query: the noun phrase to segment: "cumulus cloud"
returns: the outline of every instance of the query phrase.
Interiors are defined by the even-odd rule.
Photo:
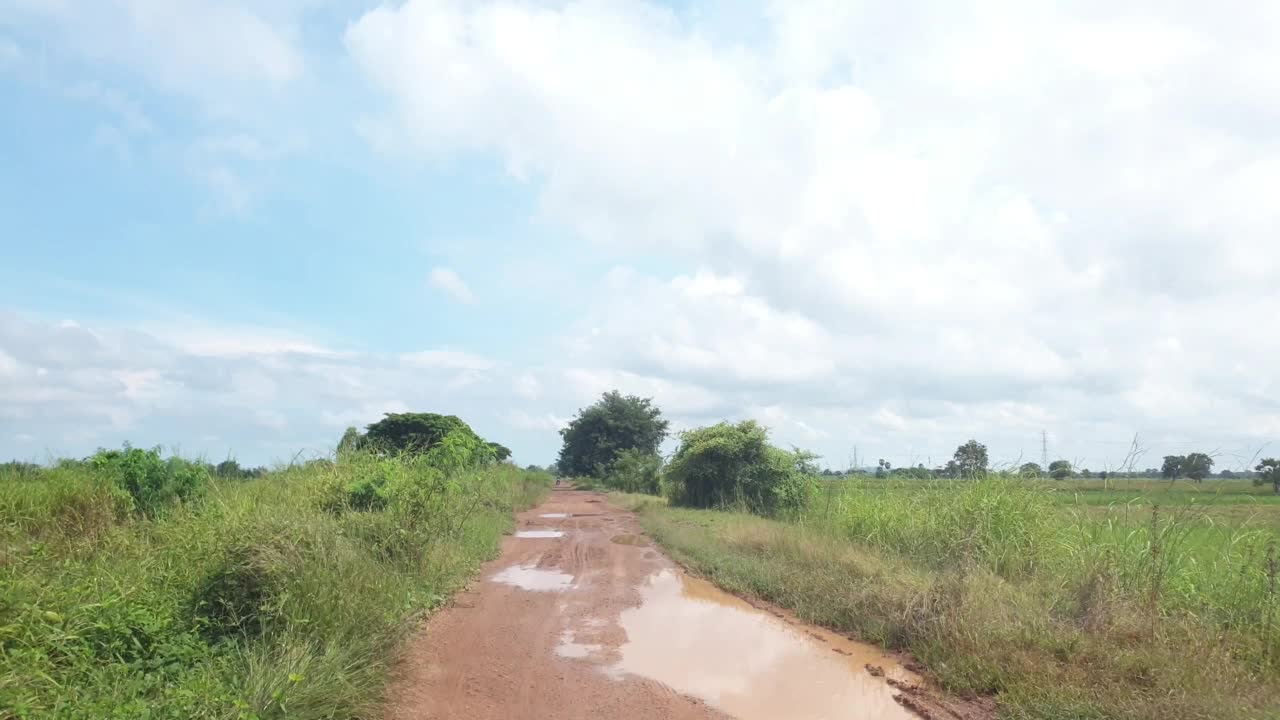
[[[366,13],[345,35],[351,57],[388,101],[378,121],[400,144],[429,156],[481,155],[499,158],[514,180],[536,187],[545,214],[589,241],[639,253],[659,252],[702,271],[658,278],[614,270],[568,343],[579,361],[650,379],[651,389],[687,382],[714,396],[716,409],[786,408],[785,415],[835,438],[863,435],[884,443],[938,445],[980,434],[1013,455],[1047,425],[1078,455],[1100,454],[1136,430],[1212,443],[1225,427],[1236,443],[1263,442],[1274,429],[1276,337],[1260,332],[1280,292],[1268,279],[1280,269],[1273,229],[1280,218],[1265,189],[1280,184],[1280,143],[1268,130],[1280,117],[1280,84],[1259,68],[1280,66],[1280,11],[1261,3],[1224,15],[1191,3],[1138,3],[1121,14],[1100,6],[990,1],[963,5],[929,1],[888,6],[820,0],[766,3],[756,18],[755,44],[681,13],[639,0],[537,4],[409,1]]]
[[[457,302],[465,304],[473,303],[475,299],[474,295],[467,283],[454,270],[444,267],[436,267],[431,270],[428,279],[429,285]]]
[[[0,345],[1,420],[36,438],[74,448],[122,436],[213,437],[290,454],[302,444],[331,443],[332,430],[402,409],[457,411],[512,447],[550,457],[557,442],[551,427],[610,388],[654,397],[679,427],[752,416],[773,425],[780,441],[816,448],[838,465],[853,444],[901,464],[940,460],[969,436],[988,441],[996,458],[1012,462],[1048,429],[1054,452],[1098,467],[1115,460],[1135,431],[1158,453],[1195,447],[1242,454],[1280,435],[1279,337],[1265,330],[1279,305],[1276,186],[1280,186],[1279,5],[1257,2],[1228,13],[1191,2],[1094,3],[790,0],[735,5],[732,25],[697,3],[680,9],[645,0],[406,0],[354,16],[341,40],[359,76],[376,90],[351,119],[379,153],[499,164],[516,188],[535,194],[539,225],[602,248],[615,266],[601,277],[583,277],[566,264],[504,271],[525,283],[553,285],[563,331],[536,352],[546,363],[514,366],[452,347],[389,355],[337,351],[309,337],[262,328],[123,328],[5,317]],[[0,10],[0,19],[86,61],[128,70],[217,117],[248,116],[310,73],[298,29],[309,0],[270,4],[112,0],[88,10],[63,3],[23,3]],[[268,139],[252,123],[231,123],[190,144],[188,165],[235,209],[252,210],[262,168],[306,147]],[[103,142],[149,133],[153,115],[103,84],[74,91],[114,116]],[[476,302],[471,288],[451,267],[436,267],[427,284],[461,304]]]
[[[426,411],[460,415],[480,433],[512,448],[519,461],[544,463],[555,457],[558,433],[574,412],[611,388],[656,397],[667,411],[682,417],[711,418],[728,411],[713,392],[688,383],[591,366],[521,367],[461,350],[442,348],[391,354],[337,351],[294,334],[265,328],[212,326],[193,320],[180,327],[154,325],[143,329],[48,319],[0,311],[0,456],[44,460],[44,454],[75,456],[124,442],[180,448],[184,453],[216,458],[232,455],[252,464],[289,459],[300,451],[323,455],[332,450],[345,427],[368,425],[389,412]]]

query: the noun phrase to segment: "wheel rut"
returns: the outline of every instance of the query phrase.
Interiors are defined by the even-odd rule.
[[[917,686],[920,680],[885,652],[762,610],[685,573],[646,537],[633,514],[609,504],[601,493],[557,489],[544,504],[517,517],[517,534],[505,540],[501,556],[484,567],[475,585],[426,622],[409,644],[389,691],[388,720],[467,718],[471,720],[527,719],[594,720],[601,718],[782,720],[915,718],[894,686]]]

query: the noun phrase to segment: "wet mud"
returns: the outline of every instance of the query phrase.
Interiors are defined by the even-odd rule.
[[[543,506],[519,515],[517,531],[464,597],[431,618],[410,644],[391,687],[388,717],[397,720],[440,718],[593,720],[597,718],[791,720],[887,719],[929,717],[986,718],[989,712],[931,695],[895,655],[801,623],[774,609],[757,607],[689,575],[653,546],[632,514],[607,504],[601,494],[558,489]]]

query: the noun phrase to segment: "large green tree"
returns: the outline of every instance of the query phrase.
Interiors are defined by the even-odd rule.
[[[963,477],[973,477],[987,472],[988,466],[988,455],[986,446],[972,439],[958,447],[953,457],[956,472]]]
[[[1186,456],[1176,455],[1164,456],[1160,474],[1164,479],[1175,480],[1180,477],[1185,473],[1186,461]]]
[[[622,451],[633,450],[652,455],[657,455],[659,447],[667,435],[669,424],[662,416],[660,409],[650,399],[631,395],[625,396],[615,390],[603,394],[599,401],[579,411],[578,415],[560,433],[564,442],[558,458],[558,472],[570,476],[588,476],[602,478],[609,474]]]
[[[1028,478],[1037,478],[1041,476],[1043,471],[1040,465],[1034,462],[1027,462],[1020,466],[1018,473],[1021,477]]]
[[[1050,463],[1049,468],[1049,473],[1052,478],[1056,480],[1063,480],[1071,477],[1073,470],[1071,463],[1066,460],[1057,460]]]
[[[1191,479],[1197,482],[1201,482],[1203,478],[1210,474],[1214,462],[1213,458],[1204,453],[1195,452],[1186,456],[1184,466],[1184,473]]]
[[[457,416],[431,413],[387,413],[382,420],[369,425],[363,441],[365,446],[385,452],[426,452],[439,443],[452,432],[457,431],[474,435],[474,431]]]

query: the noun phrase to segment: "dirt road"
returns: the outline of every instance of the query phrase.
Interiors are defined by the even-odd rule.
[[[815,628],[802,626],[756,608],[682,572],[644,537],[633,514],[611,506],[602,494],[558,489],[542,506],[519,515],[516,535],[507,539],[500,557],[483,568],[481,579],[430,620],[414,640],[392,689],[391,719],[542,719],[567,720],[687,718],[795,719],[917,718],[894,699],[898,691],[888,683],[914,683],[917,679],[882,652]]]

